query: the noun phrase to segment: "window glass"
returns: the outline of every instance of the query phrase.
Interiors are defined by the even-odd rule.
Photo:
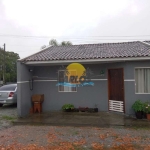
[[[136,93],[150,93],[150,68],[136,68],[135,71],[135,75],[136,89]]]
[[[0,86],[0,91],[14,91],[16,89],[17,85],[5,85],[1,87]]]
[[[60,72],[59,70],[59,75],[58,80],[59,84],[60,84],[58,88],[60,89],[57,89],[61,92],[73,92],[77,91],[76,84],[75,87],[69,87],[70,83],[68,83],[69,78],[68,80],[69,76],[70,77],[69,75],[68,78],[65,76],[65,72],[66,71],[62,70]],[[71,73],[72,74],[70,75],[74,75],[74,71],[73,74]]]

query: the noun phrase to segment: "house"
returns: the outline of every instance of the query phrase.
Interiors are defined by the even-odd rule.
[[[27,116],[32,105],[31,100],[31,96],[34,94],[44,94],[43,112],[50,111],[56,111],[61,110],[62,105],[68,103],[74,104],[75,107],[91,107],[98,106],[99,111],[114,111],[129,114],[133,114],[132,105],[138,98],[144,101],[150,100],[150,41],[146,41],[142,42],[138,41],[132,42],[114,43],[92,44],[61,46],[51,46],[35,54],[17,61],[17,73],[18,95],[18,112],[19,116]]]

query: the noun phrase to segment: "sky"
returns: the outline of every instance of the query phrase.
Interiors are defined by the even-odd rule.
[[[135,41],[139,40],[143,41],[146,40],[150,40],[150,0],[12,0],[0,0],[0,47],[3,48],[3,44],[6,43],[6,51],[12,51],[19,54],[20,58],[23,58],[40,51],[42,46],[44,45],[48,46],[51,39],[55,39],[59,42],[64,41],[70,41],[74,44],[91,44],[95,43],[118,42]]]

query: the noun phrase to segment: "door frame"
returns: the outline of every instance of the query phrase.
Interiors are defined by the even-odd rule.
[[[109,110],[109,105],[110,91],[110,77],[109,70],[122,70],[122,74],[123,88],[123,104],[124,102],[123,108],[124,114],[125,112],[125,92],[124,88],[125,90],[124,85],[124,68],[110,68],[112,69],[108,69],[107,73],[109,74],[107,74],[108,78],[108,112]]]

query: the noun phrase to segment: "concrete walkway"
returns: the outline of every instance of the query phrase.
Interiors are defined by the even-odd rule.
[[[28,124],[33,125],[46,125],[65,126],[87,126],[104,127],[117,126],[136,127],[150,127],[150,121],[146,119],[138,119],[131,117],[127,116],[123,114],[111,112],[100,112],[96,113],[80,112],[49,112],[47,113],[43,113],[39,114],[39,113],[29,115],[29,116],[23,118],[19,118],[18,120],[13,123],[16,125],[24,125]]]

